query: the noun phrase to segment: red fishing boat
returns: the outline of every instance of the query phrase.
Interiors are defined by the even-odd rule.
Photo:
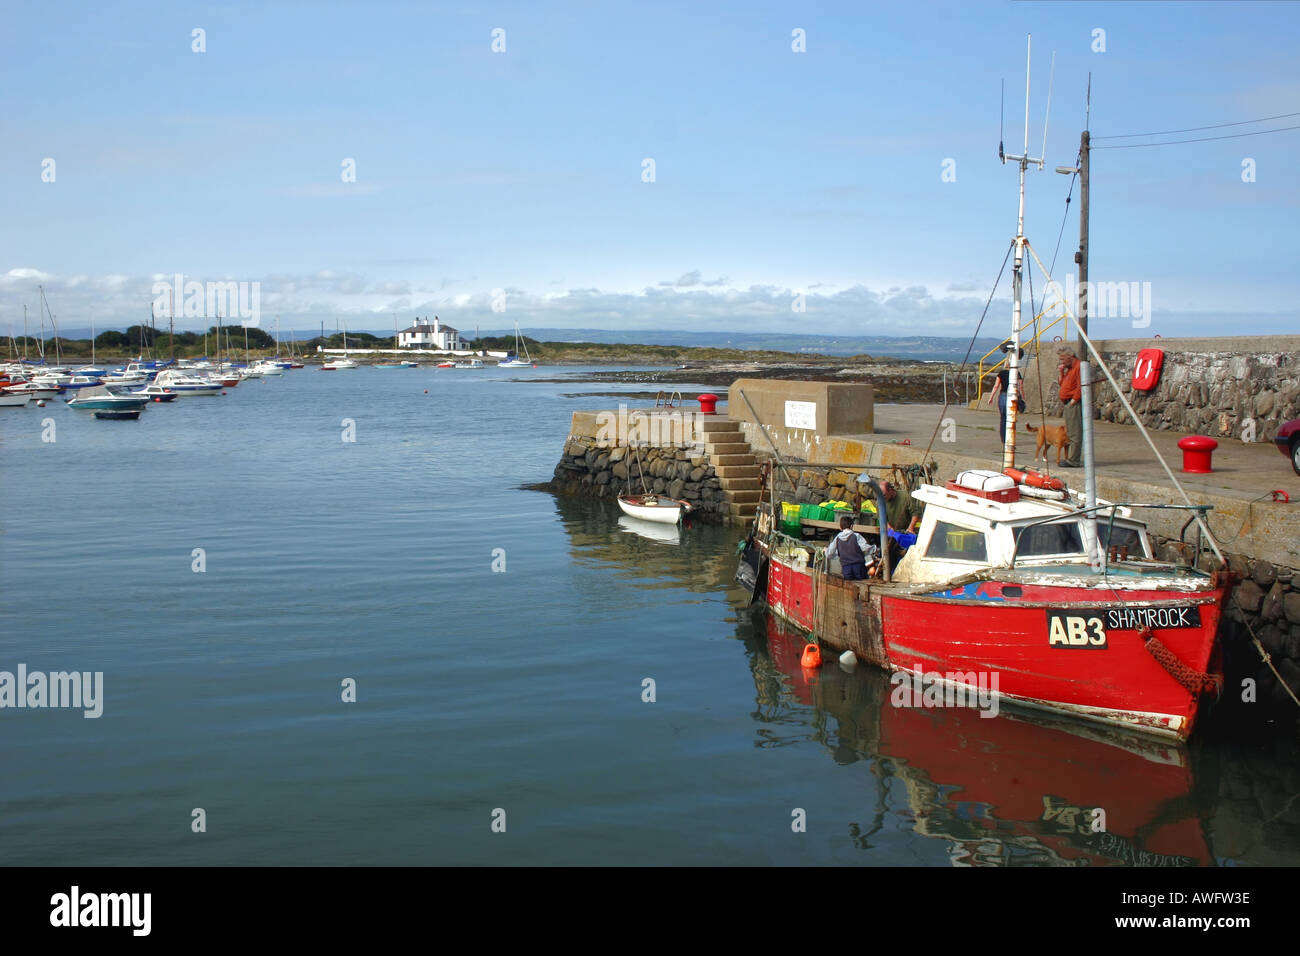
[[[1191,732],[1204,695],[1218,688],[1218,628],[1229,589],[1229,576],[1153,560],[1149,533],[1128,507],[1099,503],[1112,514],[1100,522],[1072,494],[1055,501],[1014,496],[998,502],[965,485],[988,476],[965,474],[945,487],[921,485],[912,495],[926,504],[916,541],[894,570],[880,566],[880,577],[847,581],[825,565],[823,548],[775,531],[770,506],[762,505],[750,545],[762,571],[758,576],[769,609],[838,651],[851,650],[858,659],[893,671],[908,672],[934,693],[973,701],[976,686],[996,692],[1002,701],[1061,712],[1104,723],[1185,739]],[[1089,524],[1094,524],[1104,558],[1099,565],[1088,551]],[[875,486],[865,474],[858,481]]]
[[[909,674],[918,688],[963,703],[979,689],[1007,702],[1174,738],[1189,737],[1206,694],[1220,690],[1218,630],[1233,578],[1204,517],[1208,507],[1193,504],[1179,485],[1184,505],[1123,506],[1096,498],[1091,435],[1091,366],[1082,364],[1085,483],[1083,494],[1064,487],[1062,482],[1015,468],[1016,404],[1008,403],[1002,471],[966,471],[945,485],[921,484],[911,494],[925,505],[915,542],[893,568],[888,545],[867,580],[845,580],[828,567],[824,543],[811,545],[778,530],[775,500],[760,504],[738,577],[776,613],[831,647],[888,670]],[[1202,536],[1190,567],[1155,560],[1148,529],[1132,512],[1140,507],[1185,508]],[[1023,232],[1025,170],[1030,164],[1027,129],[1025,155],[1004,157],[1020,165],[1020,215],[1014,249],[1012,330],[1007,351],[1010,395],[1017,390],[1022,271],[1029,245]],[[880,486],[865,472],[857,482],[877,499],[876,543],[891,541],[885,523],[886,503]],[[1114,384],[1114,380],[1081,327],[1078,335]],[[1208,542],[1212,571],[1200,570],[1202,542]],[[1116,385],[1115,392],[1140,430],[1141,421]]]

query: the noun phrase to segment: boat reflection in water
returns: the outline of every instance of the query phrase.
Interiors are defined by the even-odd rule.
[[[1034,714],[1033,722],[1005,707],[990,718],[971,708],[929,708],[893,705],[903,690],[886,675],[861,666],[850,672],[832,662],[818,670],[804,671],[800,661],[805,638],[771,614],[755,618],[757,635],[766,635],[766,646],[752,647],[751,658],[759,704],[760,746],[779,742],[770,724],[788,722],[805,727],[807,716],[792,714],[792,699],[817,709],[817,738],[840,764],[871,760],[876,790],[872,823],[850,825],[850,836],[864,850],[892,816],[910,817],[915,834],[949,842],[948,855],[953,866],[1088,865],[1196,866],[1214,864],[1197,804],[1191,751],[1175,742]]]
[[[646,521],[624,515],[620,515],[618,519],[618,527],[625,532],[631,533],[656,542],[680,546],[682,530],[680,525],[659,523]]]

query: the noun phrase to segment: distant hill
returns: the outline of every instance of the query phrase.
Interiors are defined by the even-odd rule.
[[[686,346],[818,354],[830,356],[868,355],[926,360],[960,361],[965,356],[970,338],[927,336],[839,336],[768,333],[710,332],[658,329],[618,330],[538,328],[522,330],[529,338],[541,341]],[[978,340],[971,351],[971,359],[977,359],[1002,340],[989,337]],[[483,336],[513,336],[512,329],[482,330]]]

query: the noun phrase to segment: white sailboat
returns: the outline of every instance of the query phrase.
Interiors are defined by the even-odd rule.
[[[343,345],[344,357],[326,363],[321,366],[321,370],[328,371],[357,369],[358,363],[348,358],[347,350],[346,325],[343,328]]]
[[[498,362],[498,367],[535,367],[528,353],[526,343],[521,336],[518,323],[516,321],[515,328],[516,347],[514,354]],[[522,344],[524,355],[523,360],[518,356]]]

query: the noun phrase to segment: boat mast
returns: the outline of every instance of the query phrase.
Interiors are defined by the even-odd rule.
[[[1022,309],[1022,280],[1026,238],[1024,234],[1025,174],[1029,164],[1036,164],[1041,171],[1044,164],[1043,158],[1034,159],[1028,156],[1030,93],[1030,73],[1032,34],[1027,39],[1025,116],[1023,153],[1019,156],[1004,154],[1002,160],[1004,164],[1008,160],[1016,162],[1019,168],[1019,192],[1017,232],[1014,242],[1013,295],[1012,329],[1009,349],[1007,353],[1008,381],[1006,392],[1006,421],[1003,466],[1004,470],[1015,467],[1016,422],[1018,409],[1020,333]]]
[[[174,363],[176,358],[175,354],[174,339],[174,292],[169,289],[169,345],[171,356],[171,362]],[[205,354],[206,352],[206,332],[205,334]]]

